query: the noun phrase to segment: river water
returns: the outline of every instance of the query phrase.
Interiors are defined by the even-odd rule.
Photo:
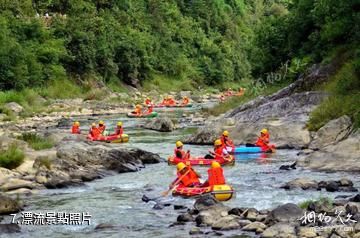
[[[45,190],[25,199],[27,205],[24,211],[35,212],[88,212],[91,216],[91,225],[75,226],[54,225],[50,226],[21,226],[22,231],[20,234],[0,235],[2,237],[139,237],[189,237],[189,230],[193,225],[168,227],[171,223],[175,222],[179,212],[170,206],[160,210],[153,209],[154,202],[145,203],[140,199],[144,193],[149,197],[159,197],[162,191],[166,190],[169,184],[175,177],[175,167],[164,162],[159,164],[150,165],[138,172],[117,174],[88,183],[84,186],[51,190]],[[300,169],[289,171],[278,171],[280,164],[291,164],[296,158],[297,151],[285,150],[279,150],[275,154],[264,157],[260,156],[238,157],[235,165],[224,168],[227,182],[233,186],[236,191],[236,197],[224,204],[233,207],[254,207],[258,209],[265,209],[289,202],[298,203],[310,199],[318,199],[322,197],[334,197],[341,194],[316,191],[286,191],[279,188],[283,184],[295,178],[306,177],[318,180],[335,180],[345,177],[352,179],[358,186],[360,178],[353,177],[349,174],[335,173],[321,173]],[[191,126],[168,133],[164,133],[138,128],[147,119],[128,119],[121,115],[104,118],[107,125],[114,125],[119,120],[123,121],[125,132],[130,135],[130,143],[117,145],[123,147],[138,147],[142,149],[157,153],[164,158],[173,153],[174,143],[183,136],[191,132]],[[211,148],[207,146],[185,145],[186,149],[190,149],[193,155],[204,155]],[[185,205],[189,207],[194,203],[193,199],[174,198],[170,196],[164,199],[174,204]],[[164,110],[160,114],[175,118],[183,117],[183,110]],[[105,229],[93,230],[96,226],[103,223],[111,226]],[[206,168],[197,168],[200,173],[206,177]],[[186,113],[190,114],[195,111],[189,109]],[[82,121],[82,125],[90,123]],[[4,222],[12,218],[6,217]]]

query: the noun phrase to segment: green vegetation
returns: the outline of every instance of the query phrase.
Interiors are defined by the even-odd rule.
[[[360,60],[354,61],[344,64],[338,72],[332,78],[330,83],[324,86],[325,91],[329,92],[330,94],[329,98],[326,100],[317,108],[311,113],[310,119],[308,123],[308,128],[311,130],[317,130],[329,121],[335,119],[344,115],[349,115],[352,119],[356,127],[360,127],[360,81],[358,77],[360,70]]]
[[[39,167],[44,166],[49,170],[51,170],[52,162],[52,160],[50,158],[46,157],[41,157],[37,159],[36,163],[38,163],[38,167],[41,168]]]
[[[105,93],[100,88],[107,85],[119,92],[126,91],[122,85],[142,86],[146,90],[170,91],[228,87],[237,88],[245,82],[261,78],[267,78],[268,74],[279,72],[284,65],[288,65],[288,74],[279,81],[290,82],[296,78],[314,63],[329,63],[339,56],[335,52],[355,52],[350,58],[338,59],[340,67],[344,67],[351,61],[357,62],[359,57],[360,26],[357,1],[318,0],[212,0],[116,0],[81,0],[75,1],[53,0],[44,1],[36,0],[16,0],[10,1],[0,0],[0,91],[10,90],[16,100],[22,101],[21,105],[29,104],[24,114],[38,110],[42,105],[32,108],[33,104],[21,99],[23,90],[29,90],[46,98],[69,98],[81,96],[86,99],[103,99]],[[337,115],[350,114],[357,124],[358,112],[352,108],[335,108],[333,113],[325,103],[314,115],[309,127],[315,129]],[[347,100],[346,106],[354,99],[336,91],[335,97],[327,105],[336,101]],[[244,102],[234,100],[230,101],[228,106]],[[354,77],[358,80],[358,67],[354,66],[355,72]],[[0,93],[0,106],[3,101],[5,96]],[[352,94],[355,98],[359,91],[357,89]],[[266,79],[264,84],[273,84]],[[50,17],[44,17],[44,13],[49,13]],[[8,114],[8,119],[15,117]]]
[[[8,169],[12,169],[16,168],[23,163],[25,155],[24,154],[18,147],[16,144],[11,144],[7,150],[0,151],[0,166]]]
[[[26,141],[31,147],[32,148],[36,150],[41,150],[51,148],[55,145],[54,144],[51,140],[43,138],[35,133],[24,133],[17,139],[20,139]]]
[[[332,208],[333,206],[333,202],[330,198],[324,197],[320,197],[319,199],[315,200],[311,200],[311,199],[304,201],[299,204],[299,207],[303,209],[307,209],[311,203],[315,203],[319,205],[323,205],[327,207]]]

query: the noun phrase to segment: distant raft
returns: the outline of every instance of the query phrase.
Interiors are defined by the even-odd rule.
[[[135,114],[130,112],[130,113],[127,114],[128,117],[133,118],[150,118],[157,117],[158,115],[158,113],[157,112],[147,113],[139,115]]]
[[[173,196],[180,196],[186,198],[194,197],[199,196],[203,194],[210,194],[220,201],[226,201],[230,200],[233,196],[235,192],[231,186],[226,184],[222,185],[217,185],[205,187],[187,187],[179,185],[172,192]]]
[[[274,145],[270,145],[270,146],[266,148],[262,147],[255,146],[251,147],[245,146],[235,147],[235,150],[234,148],[233,153],[237,154],[242,153],[274,153],[275,151],[275,147]]]
[[[178,108],[191,107],[194,105],[192,104],[179,104],[169,105],[163,104],[159,104],[154,106],[156,108]]]
[[[123,135],[118,135],[102,136],[98,138],[94,138],[88,137],[89,140],[94,141],[99,141],[111,143],[127,143],[129,140],[129,136],[126,134],[121,134]]]

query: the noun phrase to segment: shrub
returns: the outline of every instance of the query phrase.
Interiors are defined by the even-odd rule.
[[[18,148],[16,144],[12,144],[7,150],[0,151],[0,166],[8,169],[12,169],[16,168],[23,163],[25,155],[24,155],[23,151],[22,151]]]
[[[43,138],[35,133],[24,133],[18,138],[25,141],[34,149],[37,150],[47,149],[50,148],[54,146],[54,144],[51,140]]]

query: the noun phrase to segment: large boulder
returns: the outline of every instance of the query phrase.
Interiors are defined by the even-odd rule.
[[[175,128],[175,126],[171,119],[166,117],[161,117],[157,118],[149,119],[143,126],[143,128],[154,130],[162,132],[170,132],[174,130]]]
[[[335,144],[328,145],[313,153],[304,157],[299,160],[299,165],[315,170],[324,171],[337,171],[360,172],[360,162],[359,158],[360,150],[360,129],[358,131],[352,134],[347,138]]]
[[[347,116],[346,115],[334,120],[332,120],[318,130],[314,137],[309,146],[310,149],[318,149],[326,146],[340,141],[349,135],[352,125],[351,119]]]
[[[313,189],[318,189],[318,182],[315,181],[308,178],[298,178],[286,183],[285,185],[281,186],[281,188],[287,189],[291,190],[290,189],[300,188],[304,190]]]
[[[288,203],[278,207],[271,211],[267,218],[266,219],[266,223],[271,224],[273,224],[279,222],[292,222],[298,220],[302,215],[303,217],[303,210],[296,205],[297,204]]]
[[[304,93],[298,93],[282,98],[277,98],[276,100],[262,101],[263,104],[251,103],[247,106],[243,105],[236,109],[212,121],[207,122],[205,126],[201,128],[193,135],[183,140],[188,143],[199,144],[211,144],[221,133],[225,129],[231,131],[231,136],[234,140],[235,144],[254,143],[258,136],[259,132],[262,128],[268,128],[271,134],[271,142],[276,144],[277,148],[294,148],[299,149],[307,147],[311,140],[310,132],[306,128],[306,124],[309,114],[315,106],[319,104],[327,95],[320,92],[308,92]],[[225,123],[229,118],[236,123],[230,125]]]
[[[8,110],[12,112],[13,113],[18,114],[24,111],[24,108],[22,106],[15,102],[9,102],[11,103],[6,103],[3,107]]]
[[[48,188],[60,188],[72,185],[80,185],[84,182],[91,181],[95,179],[100,178],[109,173],[104,171],[127,172],[134,172],[144,167],[144,164],[160,163],[161,159],[157,154],[152,153],[135,148],[128,148],[120,147],[114,144],[96,143],[72,141],[62,141],[57,147],[57,157],[50,160],[51,168],[44,166],[39,166],[39,163],[35,161],[34,165],[38,170],[35,176],[36,181]]]
[[[15,200],[11,198],[4,195],[0,194],[0,215],[15,213],[21,210],[21,206],[18,201]]]

